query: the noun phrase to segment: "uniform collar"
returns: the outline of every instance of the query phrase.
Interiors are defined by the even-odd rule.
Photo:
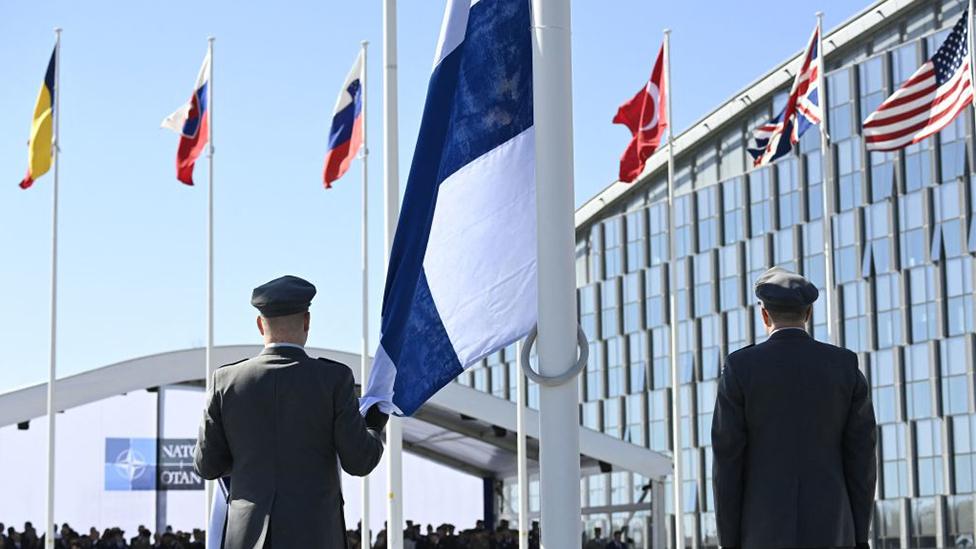
[[[307,356],[304,347],[297,344],[280,342],[265,345],[264,350],[259,354],[264,355],[298,356]]]
[[[779,339],[803,337],[809,338],[810,334],[803,328],[795,327],[788,327],[786,328],[781,328],[774,331],[769,335],[769,339]]]

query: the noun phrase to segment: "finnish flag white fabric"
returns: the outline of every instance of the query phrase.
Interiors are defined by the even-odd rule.
[[[535,165],[532,81],[532,60],[529,0],[450,0],[447,4],[420,129],[390,258],[382,311],[381,340],[360,409],[364,412],[377,402],[384,412],[410,415],[443,386],[476,362],[526,335],[537,320]]]
[[[226,477],[215,482],[215,489],[213,492],[213,499],[211,503],[211,514],[206,537],[206,541],[207,549],[222,549],[223,543],[223,534],[227,519],[230,477]]]

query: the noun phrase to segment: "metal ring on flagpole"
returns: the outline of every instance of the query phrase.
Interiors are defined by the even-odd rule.
[[[522,345],[521,354],[522,371],[530,380],[540,385],[550,387],[560,386],[576,377],[585,367],[588,360],[588,343],[586,335],[579,324],[577,330],[577,342],[579,349],[579,354],[576,363],[564,373],[554,376],[545,376],[533,370],[529,359],[531,349],[537,337],[537,326],[533,326]]]

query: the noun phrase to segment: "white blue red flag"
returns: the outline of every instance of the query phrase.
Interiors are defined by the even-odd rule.
[[[801,137],[810,126],[820,124],[823,116],[821,106],[821,93],[819,89],[819,79],[823,66],[818,46],[820,29],[819,25],[814,31],[802,58],[786,103],[782,111],[769,122],[755,129],[746,149],[753,158],[753,165],[757,167],[767,164],[790,153]]]
[[[972,103],[974,95],[968,46],[968,14],[964,12],[938,51],[911,76],[864,121],[863,133],[868,151],[890,151],[899,149],[918,142],[941,130],[950,123]]]
[[[209,52],[205,58],[199,72],[194,90],[189,101],[163,120],[161,126],[180,134],[180,139],[176,159],[177,179],[187,185],[193,185],[193,171],[195,162],[203,150],[209,140],[209,99],[208,90],[211,77],[211,60]]]
[[[364,118],[363,99],[364,95],[362,87],[365,80],[363,55],[361,51],[346,78],[335,105],[329,139],[328,151],[326,156],[323,176],[325,187],[330,189],[332,183],[340,178],[348,169],[363,143],[363,130]]]
[[[535,161],[529,0],[448,0],[423,115],[389,263],[382,313],[381,337],[360,411],[379,403],[381,410],[408,416],[465,369],[491,353],[524,336],[537,320]]]

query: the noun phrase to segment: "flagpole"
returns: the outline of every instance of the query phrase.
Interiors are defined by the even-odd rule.
[[[384,136],[384,203],[385,225],[384,254],[384,270],[388,272],[390,255],[395,234],[399,208],[398,157],[397,67],[396,0],[384,0],[382,14],[383,22],[384,78],[383,82]],[[402,430],[401,419],[391,415],[386,429],[387,479],[388,496],[387,507],[387,548],[392,549],[403,549],[402,450]]]
[[[214,62],[213,51],[215,37],[211,36],[208,40],[208,56],[210,60],[207,78],[207,97],[208,137],[208,203],[207,234],[207,317],[205,359],[205,374],[206,394],[210,395],[213,370],[214,314],[214,262],[213,258],[214,242],[214,138],[213,69]],[[209,527],[211,509],[214,492],[214,481],[205,481],[205,517],[204,528]]]
[[[974,27],[973,17],[974,4],[974,0],[969,0],[968,5],[967,18],[968,52],[970,60],[970,72],[971,82],[976,83],[976,55],[974,55],[974,35],[973,31]],[[976,106],[973,107],[974,121],[974,135],[976,135]]]
[[[834,272],[834,261],[832,245],[832,219],[830,215],[833,201],[832,164],[829,143],[828,120],[828,112],[825,79],[826,66],[823,45],[823,12],[816,11],[818,40],[817,49],[820,60],[818,71],[818,100],[821,105],[821,125],[820,123],[822,181],[824,250],[826,266],[825,281],[826,286],[825,311],[828,341],[836,344],[835,335],[837,331],[834,324],[835,295]]]
[[[55,548],[54,516],[55,488],[55,454],[56,410],[54,405],[56,376],[57,294],[58,238],[59,180],[59,157],[60,137],[59,133],[60,111],[60,46],[62,29],[59,27],[54,29],[56,36],[54,101],[53,110],[54,137],[52,150],[53,160],[52,227],[52,259],[51,280],[49,373],[47,391],[48,437],[47,468],[47,499],[45,535],[45,546],[49,549]]]
[[[361,44],[362,50],[362,136],[362,206],[361,227],[362,283],[361,323],[361,351],[360,382],[363,394],[369,375],[369,322],[368,299],[368,150],[367,130],[368,126],[367,107],[367,90],[366,81],[368,76],[367,65],[367,53],[368,41],[363,40]],[[363,547],[371,546],[370,526],[369,477],[364,475],[361,482],[362,497],[361,542]]]
[[[577,363],[577,339],[578,327],[576,310],[574,192],[571,39],[571,6],[564,0],[531,0],[532,22],[533,103],[536,158],[535,172],[536,180],[538,312],[538,367],[541,375],[551,377],[563,375]],[[541,546],[549,549],[579,547],[581,508],[578,480],[580,476],[579,448],[578,379],[574,376],[564,383],[552,386],[540,385],[540,444]]]
[[[675,244],[674,179],[673,128],[670,59],[670,29],[664,29],[664,54],[666,74],[666,103],[668,122],[668,157],[667,184],[670,280],[670,301],[669,312],[670,334],[670,366],[672,381],[672,416],[673,448],[672,455],[674,471],[673,478],[673,495],[675,518],[675,547],[684,547],[684,535],[682,493],[683,470],[682,465],[681,402],[681,388],[677,357],[678,351],[677,338],[678,321],[676,295],[676,267]]]
[[[525,423],[526,393],[526,381],[521,360],[523,342],[519,340],[516,345],[516,371],[512,374],[517,376],[517,383],[516,387],[517,393],[517,449],[518,501],[518,520],[519,536],[518,545],[519,549],[529,549],[528,498],[528,477]]]

